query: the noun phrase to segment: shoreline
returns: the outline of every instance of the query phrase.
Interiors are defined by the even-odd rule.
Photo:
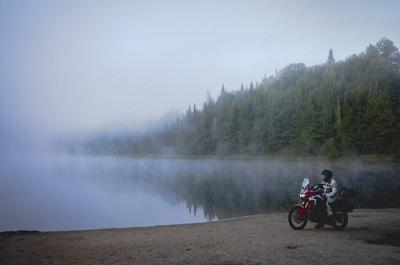
[[[255,217],[260,216],[272,214],[284,214],[288,211],[283,211],[276,210],[278,211],[274,211],[263,213],[251,215],[247,215],[227,218],[216,220],[200,222],[185,223],[167,224],[144,226],[115,227],[99,228],[88,229],[84,228],[83,229],[61,230],[34,230],[36,229],[30,230],[26,229],[14,230],[10,230],[0,231],[0,236],[11,236],[26,235],[42,233],[61,233],[80,232],[84,232],[113,230],[136,229],[145,229],[169,227],[186,226],[215,223],[222,222],[227,222]],[[386,209],[392,209],[391,207]]]

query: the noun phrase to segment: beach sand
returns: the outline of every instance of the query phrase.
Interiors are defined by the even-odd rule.
[[[37,233],[27,232],[0,233],[0,264],[145,264],[211,264],[215,265],[242,264],[363,264],[400,264],[400,209],[358,209],[350,214],[348,227],[343,231],[335,231],[330,227],[315,230],[314,223],[309,223],[305,229],[300,231],[293,231],[288,224],[287,213],[274,213],[236,218],[207,223],[151,227],[60,232],[41,232]]]

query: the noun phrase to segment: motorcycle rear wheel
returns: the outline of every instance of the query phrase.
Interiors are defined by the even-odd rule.
[[[348,216],[347,212],[343,212],[339,211],[335,213],[334,219],[332,225],[335,230],[344,230],[348,223]]]
[[[288,215],[288,221],[291,228],[295,230],[299,230],[303,229],[306,225],[308,221],[307,215],[303,215],[305,216],[303,218],[299,218],[298,213],[300,207],[293,207],[290,211]]]

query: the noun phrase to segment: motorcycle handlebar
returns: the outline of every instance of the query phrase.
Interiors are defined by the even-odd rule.
[[[321,184],[319,184],[317,185],[312,187],[311,189],[312,191],[323,192],[323,188]]]

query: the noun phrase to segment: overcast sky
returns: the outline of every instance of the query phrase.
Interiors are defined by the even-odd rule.
[[[29,131],[33,128],[55,132],[97,128],[114,124],[140,124],[144,121],[156,119],[171,110],[184,111],[191,103],[201,104],[209,90],[213,97],[218,96],[222,83],[229,90],[239,89],[241,83],[256,82],[291,63],[303,62],[308,66],[325,62],[331,47],[337,60],[343,59],[352,54],[362,52],[369,43],[376,43],[382,36],[393,40],[396,46],[400,46],[400,1],[130,1],[8,1],[0,0],[0,129],[13,128]]]

